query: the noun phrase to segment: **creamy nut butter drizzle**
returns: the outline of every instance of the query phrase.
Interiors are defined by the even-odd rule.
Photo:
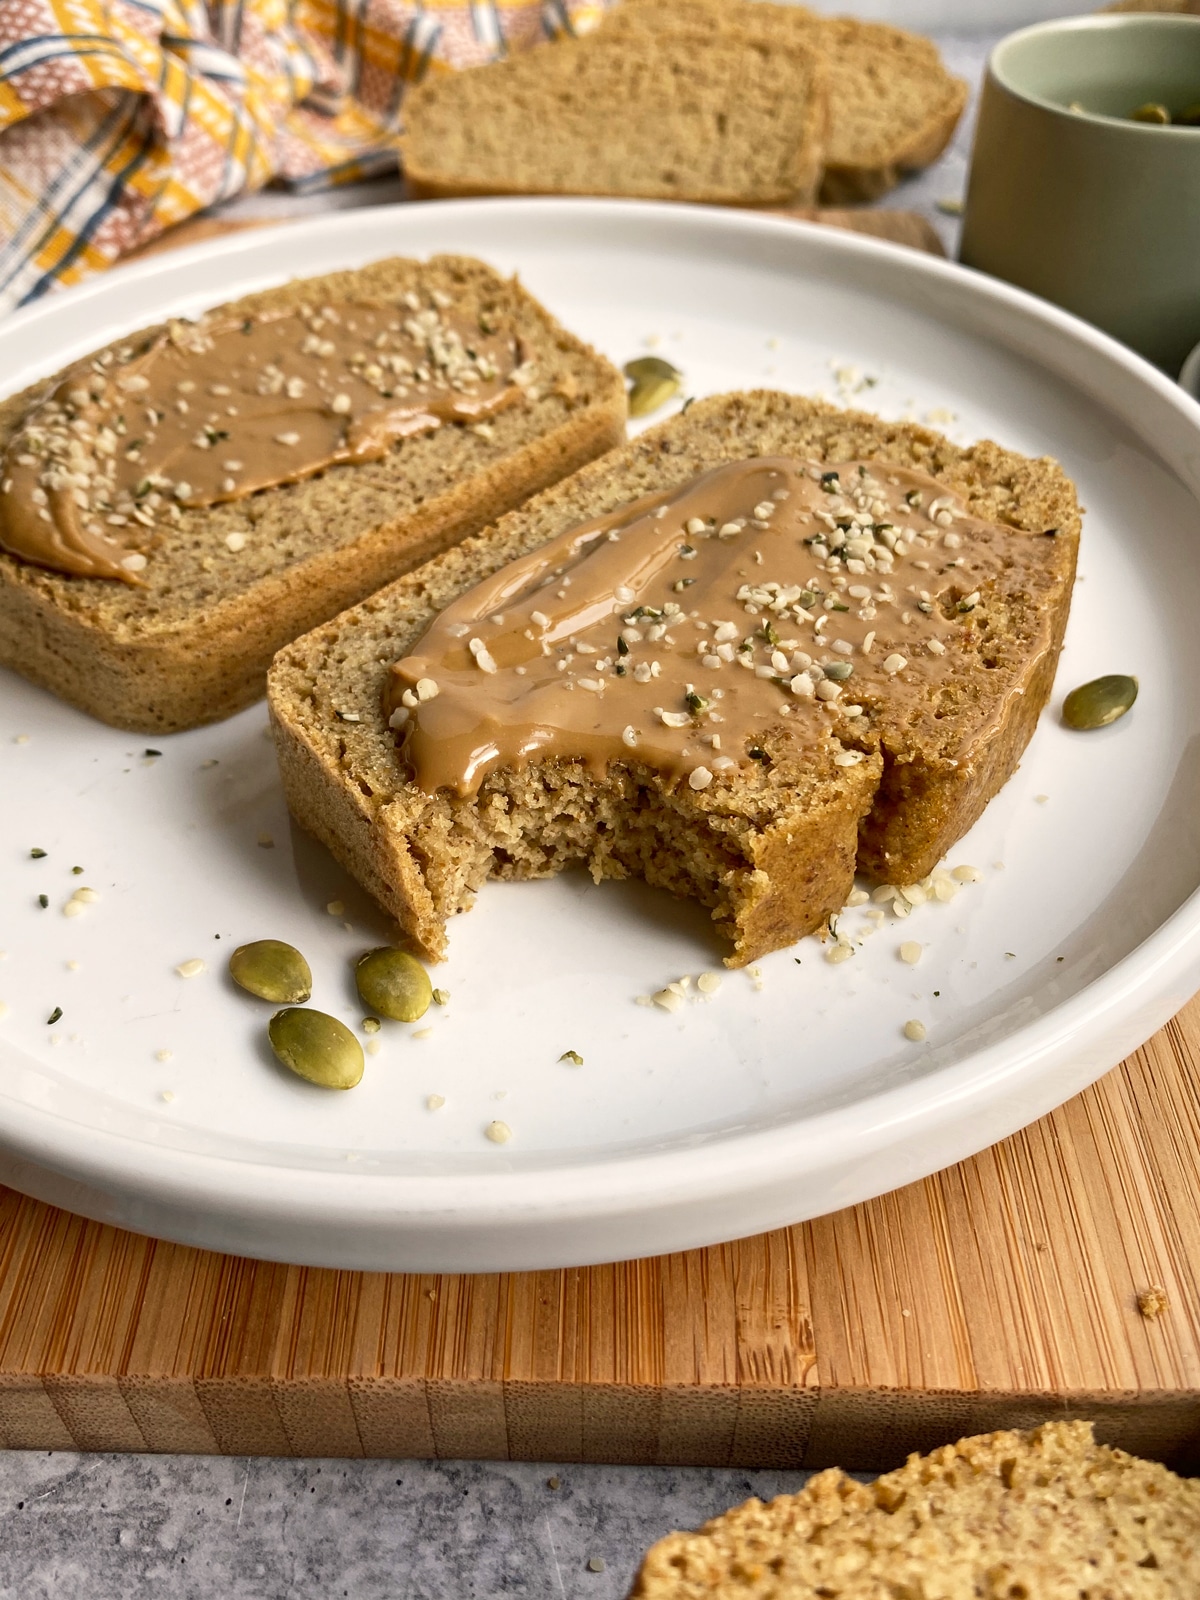
[[[26,416],[7,448],[0,469],[0,546],[26,561],[65,573],[138,582],[148,551],[187,508],[210,506],[313,476],[331,466],[379,459],[398,440],[453,421],[476,424],[520,400],[530,373],[511,334],[451,316],[441,301],[410,294],[405,305],[367,301],[326,303],[235,319],[222,315],[184,323],[79,364]]]
[[[437,618],[412,653],[392,668],[383,704],[420,789],[471,795],[490,771],[549,757],[583,760],[598,774],[613,760],[644,765],[698,789],[764,755],[757,742],[769,728],[798,753],[823,740],[829,728],[853,740],[856,721],[886,701],[894,715],[946,677],[990,585],[1002,569],[1033,557],[1034,538],[973,517],[961,499],[924,474],[876,461],[828,463],[761,457],[720,467],[677,489],[643,499],[566,532],[462,595]],[[836,759],[847,766],[862,758],[849,749]]]

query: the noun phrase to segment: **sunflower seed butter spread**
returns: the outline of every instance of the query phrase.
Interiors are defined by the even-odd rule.
[[[599,776],[611,761],[641,764],[697,790],[764,756],[757,742],[769,728],[800,752],[824,740],[830,726],[852,742],[856,720],[883,705],[902,716],[904,700],[927,701],[948,676],[977,622],[974,613],[999,575],[1036,558],[1038,540],[972,516],[962,499],[929,476],[881,461],[813,462],[760,457],[718,467],[680,488],[649,496],[563,533],[455,599],[390,673],[383,705],[418,787],[471,796],[490,772],[546,758],[581,760]],[[849,766],[863,757],[849,747],[834,759]]]
[[[453,316],[442,293],[421,299],[412,291],[403,305],[363,300],[309,305],[233,319],[221,311],[195,322],[182,322],[78,364],[30,409],[5,451],[0,469],[0,547],[23,560],[63,573],[138,583],[149,551],[188,508],[202,508],[310,477],[336,464],[371,462],[385,455],[397,440],[454,422],[477,425],[521,399],[530,372],[511,333]]]

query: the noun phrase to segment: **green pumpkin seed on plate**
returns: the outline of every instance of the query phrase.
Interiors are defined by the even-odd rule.
[[[1136,701],[1138,693],[1138,681],[1133,676],[1113,674],[1100,677],[1080,686],[1069,693],[1064,701],[1062,715],[1067,726],[1078,731],[1088,731],[1111,725],[1128,712]]]
[[[314,1009],[295,1007],[278,1011],[269,1024],[269,1038],[276,1057],[294,1073],[317,1086],[332,1089],[345,1090],[356,1086],[362,1078],[365,1062],[362,1047],[351,1031],[337,1019]]]
[[[631,383],[628,399],[629,416],[634,417],[647,416],[669,402],[679,391],[682,385],[682,373],[670,363],[658,357],[649,356],[635,359],[625,364],[623,371]]]
[[[431,981],[421,963],[406,952],[390,947],[384,947],[366,953],[357,962],[355,977],[359,994],[370,1010],[392,1020],[410,1022],[418,1020],[427,1010],[433,998]]]
[[[237,948],[229,959],[229,972],[236,984],[255,996],[277,1004],[299,1004],[311,998],[312,976],[308,963],[298,950],[284,942],[268,939],[254,942]]]

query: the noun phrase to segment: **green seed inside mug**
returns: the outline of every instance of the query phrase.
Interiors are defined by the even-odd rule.
[[[1139,122],[1163,125],[1169,125],[1172,120],[1171,114],[1167,107],[1159,103],[1149,102],[1138,107],[1130,113],[1130,119]]]
[[[1113,674],[1097,678],[1071,691],[1064,701],[1062,715],[1066,725],[1078,731],[1088,731],[1111,725],[1130,710],[1138,696],[1138,680],[1128,675]]]
[[[420,962],[406,952],[388,946],[366,953],[357,963],[355,976],[359,994],[368,1008],[382,1016],[394,1020],[410,1022],[418,1020],[427,1011],[433,996],[431,981]]]
[[[362,1078],[365,1062],[362,1047],[351,1031],[337,1019],[319,1011],[297,1007],[278,1011],[269,1024],[269,1038],[275,1054],[282,1064],[302,1078],[320,1087],[344,1090],[356,1086]]]
[[[251,994],[277,1004],[297,1004],[308,1000],[311,994],[312,978],[308,963],[299,951],[287,943],[268,939],[241,946],[232,953],[229,962],[229,974],[238,985]]]

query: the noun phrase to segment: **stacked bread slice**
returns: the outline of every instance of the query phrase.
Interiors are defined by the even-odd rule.
[[[407,183],[417,196],[454,196],[517,193],[622,196],[747,205],[806,203],[815,197],[823,168],[827,105],[824,63],[808,44],[759,29],[716,29],[704,15],[662,33],[608,32],[547,46],[470,72],[428,79],[408,96],[402,150]]]
[[[818,15],[801,7],[756,0],[624,0],[596,33],[463,74],[429,80],[409,95],[402,148],[406,173],[415,194],[431,196],[514,193],[562,193],[634,196],[747,205],[837,204],[877,198],[905,173],[936,160],[952,135],[966,100],[966,86],[947,72],[932,42],[889,26]]]
[[[820,199],[832,206],[875,199],[895,186],[904,173],[927,166],[941,154],[953,134],[967,99],[967,85],[947,72],[936,46],[928,39],[885,24],[817,14],[801,6],[773,4],[766,0],[623,0],[604,30],[610,37],[661,41],[672,35],[705,33],[712,37],[730,37],[749,30],[779,50],[806,48],[817,51],[825,66],[829,113]]]

